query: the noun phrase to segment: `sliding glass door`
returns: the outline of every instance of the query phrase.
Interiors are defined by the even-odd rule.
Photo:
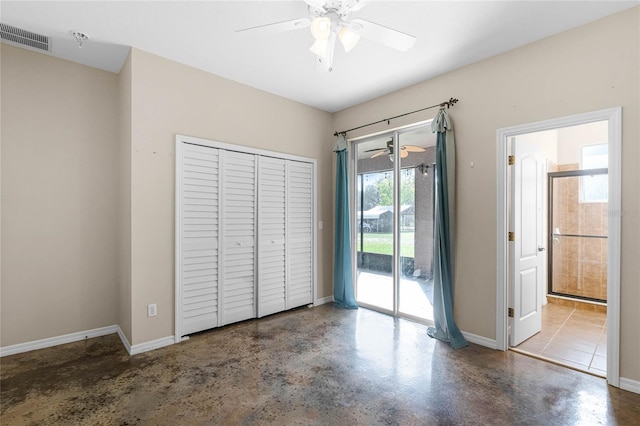
[[[353,144],[353,165],[355,186],[354,243],[356,255],[356,297],[360,305],[392,314],[424,321],[432,320],[433,214],[433,167],[435,159],[435,138],[426,124],[409,129],[363,139]]]

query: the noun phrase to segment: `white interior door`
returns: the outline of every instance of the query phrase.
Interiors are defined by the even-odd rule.
[[[221,181],[222,185],[221,200],[222,219],[221,232],[221,263],[220,284],[222,296],[220,308],[222,316],[220,325],[227,324],[256,317],[255,296],[256,236],[256,156],[252,154],[221,150]]]
[[[268,315],[285,310],[286,304],[285,286],[286,264],[285,226],[286,206],[286,160],[263,156],[259,158],[258,175],[258,287],[258,317]]]
[[[542,301],[540,288],[543,284],[543,276],[544,270],[542,253],[545,249],[543,243],[543,186],[545,182],[543,174],[544,164],[538,148],[522,141],[516,142],[513,137],[511,151],[516,160],[511,167],[511,216],[510,221],[514,235],[514,241],[510,243],[510,305],[512,309],[510,344],[516,346],[541,330],[542,314],[541,316]]]

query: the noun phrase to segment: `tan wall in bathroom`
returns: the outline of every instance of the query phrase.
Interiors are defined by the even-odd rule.
[[[558,143],[557,150],[557,164],[571,164],[580,162],[580,155],[581,147],[590,145],[607,143],[608,139],[608,121],[601,121],[599,122],[590,123],[562,128],[557,130],[557,139]]]
[[[552,129],[543,131],[524,134],[516,136],[516,143],[528,143],[537,146],[540,150],[542,157],[554,163],[558,162],[558,129]]]

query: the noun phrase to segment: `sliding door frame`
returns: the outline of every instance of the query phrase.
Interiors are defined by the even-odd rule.
[[[354,212],[351,216],[351,242],[357,242],[357,213],[358,185],[357,149],[358,144],[372,140],[387,137],[392,138],[394,147],[393,158],[393,198],[394,206],[400,206],[400,200],[401,190],[400,185],[401,163],[400,150],[395,148],[399,145],[401,135],[422,128],[427,128],[433,120],[431,119],[398,128],[354,138],[348,140],[350,147],[350,176],[351,186],[350,211]],[[392,264],[393,298],[392,310],[360,302],[356,299],[360,306],[394,316],[411,320],[422,324],[433,325],[431,320],[400,312],[399,307],[399,297],[401,274],[400,237],[400,208],[393,208],[393,259]],[[352,253],[353,274],[352,279],[355,284],[354,289],[356,296],[358,283],[357,276],[358,269],[357,256],[358,250],[354,249]]]

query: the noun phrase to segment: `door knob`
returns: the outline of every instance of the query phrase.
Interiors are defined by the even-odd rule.
[[[545,251],[546,249],[545,247],[539,246],[538,247],[538,251],[541,252]]]

